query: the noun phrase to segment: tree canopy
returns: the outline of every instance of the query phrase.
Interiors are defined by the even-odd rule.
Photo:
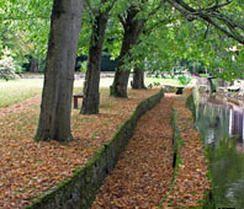
[[[222,72],[221,77],[228,79],[241,76],[242,72],[243,54],[243,20],[242,3],[238,0],[214,1],[168,0],[164,1],[158,0],[137,1],[119,0],[108,1],[108,4],[114,4],[110,14],[106,31],[106,36],[103,50],[115,59],[119,54],[123,37],[123,30],[120,18],[126,13],[126,9],[133,3],[141,7],[140,11],[137,16],[138,19],[147,18],[144,30],[140,37],[140,41],[132,50],[133,60],[128,61],[126,68],[130,68],[137,63],[145,70],[169,70],[175,65],[178,60],[187,60],[193,62],[201,62],[211,71],[216,72]],[[16,62],[21,65],[25,62],[28,55],[35,57],[40,60],[45,60],[49,30],[52,1],[42,0],[0,0],[0,18],[1,22],[0,31],[0,54],[3,54],[4,48],[8,48]],[[89,43],[94,15],[97,9],[106,9],[107,5],[99,6],[100,1],[96,0],[86,0],[83,16],[82,30],[77,55],[88,54]]]

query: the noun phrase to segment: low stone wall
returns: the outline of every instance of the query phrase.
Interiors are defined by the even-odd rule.
[[[179,163],[180,155],[179,157],[180,143],[181,139],[182,141],[180,134],[177,122],[177,112],[173,107],[172,120],[173,136],[173,146],[174,150],[173,157],[173,163],[172,165],[174,169],[174,176],[177,172],[177,167]]]
[[[35,200],[32,205],[27,207],[26,209],[88,209],[91,205],[95,198],[98,190],[102,184],[106,176],[111,172],[115,165],[121,152],[124,150],[129,140],[133,134],[137,122],[140,117],[147,111],[154,107],[161,99],[164,95],[162,89],[160,92],[153,96],[140,103],[130,118],[120,128],[111,141],[103,146],[88,162],[84,167],[78,170],[74,173],[73,177],[63,182],[54,189],[45,194],[41,197]]]
[[[192,114],[195,122],[196,118],[196,104],[194,102],[194,94],[192,93],[187,97],[186,102],[186,106],[192,113]]]

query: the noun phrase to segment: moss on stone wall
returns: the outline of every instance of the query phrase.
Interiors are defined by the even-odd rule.
[[[194,102],[194,97],[192,92],[187,98],[186,100],[186,104],[187,108],[189,108],[192,113],[194,120],[196,120],[196,106]]]

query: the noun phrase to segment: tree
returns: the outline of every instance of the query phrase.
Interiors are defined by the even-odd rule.
[[[36,135],[36,140],[47,140],[54,139],[60,141],[68,141],[72,139],[70,124],[71,120],[71,105],[73,86],[76,51],[81,25],[81,20],[83,4],[81,0],[54,0],[54,1],[51,19],[51,29],[48,47],[47,60],[44,85],[42,97],[41,110],[38,127]]]
[[[101,0],[99,7],[91,10],[91,13],[95,16],[92,25],[92,32],[90,40],[88,63],[85,80],[83,104],[82,103],[81,113],[86,114],[95,114],[99,113],[100,96],[99,95],[100,72],[101,68],[101,61],[103,46],[105,36],[105,32],[107,24],[109,18],[109,14],[116,0],[114,0],[111,2],[108,0]]]
[[[119,97],[127,97],[127,89],[130,72],[130,69],[125,69],[125,62],[128,57],[130,57],[130,51],[133,46],[137,43],[139,36],[142,32],[145,21],[144,19],[138,18],[137,17],[137,16],[141,10],[140,5],[133,3],[131,5],[123,15],[120,15],[120,21],[122,24],[124,30],[124,34],[119,59],[117,68],[112,86],[110,88],[110,93],[112,96]]]
[[[196,19],[201,19],[208,23],[207,27],[208,29],[212,24],[216,28],[225,33],[228,37],[232,38],[240,43],[243,43],[243,25],[236,20],[231,19],[227,13],[229,12],[224,11],[220,12],[219,10],[224,8],[233,1],[225,1],[221,2],[219,1],[210,1],[211,3],[207,2],[202,4],[203,5],[198,5],[199,2],[192,1],[188,1],[187,0],[188,4],[181,0],[177,0],[173,1],[169,0],[168,1],[171,5],[178,10],[185,16],[188,21],[192,21]],[[232,12],[241,10],[239,4],[233,6],[231,10]],[[143,76],[139,75],[143,71],[135,70],[134,78],[139,78]],[[124,82],[124,85],[118,85],[123,92],[126,92],[126,82]],[[116,80],[129,80],[127,79],[121,79],[127,77],[119,75],[120,79],[115,76]],[[180,50],[184,56],[187,55],[187,46],[185,52]],[[204,50],[202,51],[206,52],[203,47],[198,48],[198,51]],[[116,96],[116,91],[113,85],[112,92],[115,92],[114,95]],[[124,96],[127,94],[117,94],[117,96]],[[232,65],[236,65],[236,61],[234,64],[231,60],[229,60]],[[165,8],[166,4],[163,4],[161,6]],[[160,36],[161,42],[164,37]],[[214,41],[218,42],[217,37]],[[194,7],[198,7],[200,9],[195,9]],[[206,62],[211,62],[210,59]],[[180,48],[177,45],[176,48]],[[207,29],[206,33],[209,30]],[[213,52],[213,50],[210,51]]]
[[[8,48],[11,52],[10,54],[18,65],[21,66],[29,61],[27,58],[31,56],[39,62],[40,60],[44,60],[46,55],[49,30],[50,20],[50,16],[53,2],[44,0],[20,0],[16,1],[8,0],[0,0],[0,9],[1,7],[0,16],[0,35],[0,55],[2,55],[2,48]],[[39,66],[42,70],[43,70],[43,66]]]
[[[133,75],[132,88],[135,89],[146,89],[146,87],[144,81],[144,70],[137,67],[137,66],[134,68]]]
[[[147,23],[144,27],[143,31],[137,44],[134,48],[132,52],[133,59],[133,63],[134,63],[132,67],[134,69],[133,74],[133,80],[131,83],[131,85],[133,89],[146,89],[146,86],[144,80],[144,72],[146,69],[145,63],[147,62],[144,58],[148,57],[148,53],[147,48],[150,46],[145,46],[146,40],[153,32],[161,26],[165,27],[165,25],[171,23],[173,20],[171,16],[170,11],[167,11],[167,15],[165,15],[167,7],[166,9],[165,7],[162,15],[158,11],[157,13],[157,17],[152,19],[154,20],[152,22],[149,18],[145,23]],[[140,47],[143,45],[144,43],[144,47]],[[154,50],[152,49],[152,51],[156,51]],[[162,36],[161,39],[163,39]]]
[[[193,21],[194,20],[199,19],[203,20],[212,25],[216,28],[221,31],[229,37],[230,37],[242,44],[244,44],[244,36],[243,32],[244,28],[243,21],[243,15],[240,15],[241,18],[240,18],[242,22],[239,22],[230,18],[230,14],[229,14],[225,11],[219,11],[233,2],[233,0],[216,1],[212,1],[206,3],[201,5],[200,6],[198,1],[196,5],[196,2],[191,1],[187,3],[183,0],[166,0],[185,16],[189,21]],[[242,12],[241,5],[235,5],[235,10],[231,12],[237,12],[237,10],[238,6]],[[194,6],[198,6],[197,10]]]
[[[37,73],[39,71],[38,60],[35,58],[31,56],[30,59],[29,71],[35,73]]]
[[[150,34],[145,31],[145,26],[151,18],[155,21],[156,16],[162,16],[157,13],[162,10],[162,1],[140,0],[142,1],[134,1],[124,14],[120,15],[120,22],[122,23],[124,30],[124,34],[122,43],[121,52],[119,56],[119,65],[117,68],[113,84],[110,88],[110,94],[116,97],[127,97],[127,89],[130,72],[133,67],[134,71],[134,79],[131,85],[137,88],[145,88],[144,79],[144,74],[143,70],[137,65],[132,66],[131,63],[133,63],[133,53],[131,52],[133,48],[140,43],[140,37],[143,33]]]

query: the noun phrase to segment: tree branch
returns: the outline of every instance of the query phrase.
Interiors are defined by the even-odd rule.
[[[238,32],[236,28],[238,28],[242,30],[244,29],[244,26],[240,24],[237,24],[235,21],[224,15],[219,12],[218,9],[228,5],[232,2],[232,0],[228,0],[224,3],[220,4],[217,0],[215,5],[204,9],[205,8],[196,10],[192,7],[184,2],[183,0],[167,0],[170,4],[183,14],[189,21],[192,21],[196,19],[201,19],[216,27],[218,29],[224,33],[228,36],[234,39],[239,42],[239,43],[244,44],[244,36]],[[217,23],[215,19],[221,21],[223,25]]]

